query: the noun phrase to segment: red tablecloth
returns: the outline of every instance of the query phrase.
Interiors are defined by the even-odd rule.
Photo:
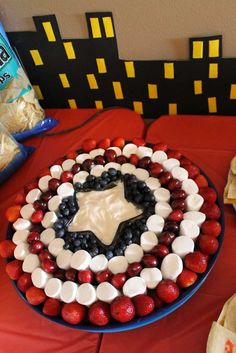
[[[64,327],[53,323],[47,320],[36,313],[23,302],[17,294],[10,281],[5,273],[3,262],[1,258],[0,263],[0,353],[51,353],[55,352],[62,353],[76,353],[80,352],[93,353],[97,352],[101,341],[102,335],[82,332]],[[37,149],[30,157],[27,161],[9,180],[0,187],[0,217],[1,221],[0,236],[0,240],[5,239],[6,233],[7,223],[4,218],[4,211],[11,203],[16,192],[22,188],[24,184],[30,181],[37,176],[40,170],[50,165],[58,158],[62,156],[69,151],[80,147],[83,140],[87,138],[92,137],[99,140],[105,137],[112,137],[123,136],[128,139],[137,136],[141,137],[144,129],[144,124],[139,115],[129,110],[122,109],[108,111],[99,116],[82,128],[74,131],[68,134],[44,138],[35,137],[27,140],[27,145],[35,146]],[[55,117],[60,120],[60,125],[51,131],[57,131],[69,128],[83,122],[96,111],[95,109],[73,110],[68,110],[48,110],[47,114]]]
[[[88,352],[115,353],[125,352],[134,353],[139,352],[158,353],[204,353],[208,334],[212,321],[217,318],[223,304],[236,290],[234,258],[236,258],[236,239],[235,234],[236,216],[231,206],[225,206],[225,219],[226,223],[225,238],[221,252],[215,266],[204,284],[200,289],[189,301],[176,311],[167,317],[151,325],[136,330],[119,333],[101,335],[76,331],[57,325],[46,320],[35,313],[22,302],[11,285],[0,262],[1,285],[0,296],[0,353],[46,353],[56,351],[62,353]],[[149,128],[146,138],[148,142],[164,141],[168,143],[170,147],[181,150],[185,155],[197,163],[208,175],[212,180],[221,194],[227,177],[227,172],[231,158],[236,154],[236,117],[214,117],[166,116],[159,119]],[[144,131],[142,122],[137,114],[127,111],[115,111],[107,113],[82,129],[69,135],[43,139],[32,138],[28,143],[37,146],[37,150],[20,170],[6,183],[0,189],[0,215],[1,219],[5,208],[9,205],[15,192],[27,182],[38,174],[39,170],[45,167],[72,147],[77,147],[81,141],[75,146],[75,142],[81,136],[85,138],[92,136],[98,139],[107,136],[112,136],[122,135],[128,138],[139,135]],[[90,115],[93,110],[81,110],[73,112],[61,111],[49,112],[59,118],[64,118],[59,129],[76,124]],[[2,223],[0,237],[5,238],[6,223]]]

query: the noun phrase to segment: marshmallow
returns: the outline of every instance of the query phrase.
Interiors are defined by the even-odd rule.
[[[137,149],[136,155],[137,154],[139,158],[140,159],[144,157],[151,157],[153,153],[153,152],[152,148],[147,147],[143,146],[139,146]]]
[[[57,189],[57,194],[60,196],[64,198],[69,196],[73,196],[74,192],[74,188],[72,184],[68,182],[64,183],[62,183]],[[75,178],[75,177],[77,174],[73,177]],[[86,172],[85,172],[83,173],[88,173]],[[74,178],[73,181],[74,183]]]
[[[104,149],[100,148],[96,149],[95,149],[89,152],[90,158],[90,159],[94,159],[95,157],[100,155],[103,156],[105,151]]]
[[[197,185],[194,180],[190,179],[185,179],[187,180],[184,180],[182,184],[182,188],[188,195],[191,194],[197,194],[199,190],[199,189]]]
[[[202,224],[206,219],[206,215],[204,213],[196,211],[189,211],[184,213],[184,217],[183,218],[187,220],[187,219],[192,221],[200,227]]]
[[[170,198],[170,191],[167,189],[161,187],[156,190],[155,189],[154,196],[157,202],[169,202]]]
[[[186,236],[179,236],[175,238],[171,245],[173,253],[174,253],[183,258],[189,253],[194,251],[194,242],[190,237]]]
[[[62,281],[60,279],[56,278],[52,278],[48,280],[44,289],[45,292],[48,297],[53,298],[60,299],[60,295],[62,287]]]
[[[16,247],[14,250],[14,257],[18,260],[24,260],[29,253],[30,253],[29,251],[29,247],[27,243],[21,242],[20,242]]]
[[[187,179],[188,179],[188,171],[185,169],[181,167],[174,167],[171,172],[173,177],[173,178],[177,179],[181,181],[183,181]]]
[[[125,251],[125,258],[127,259],[128,263],[140,262],[143,256],[143,250],[141,246],[133,243],[133,244],[128,245]]]
[[[90,266],[90,269],[95,273],[102,271],[107,269],[108,261],[105,255],[101,254],[100,254],[96,256],[92,258],[92,259],[89,266]]]
[[[32,204],[27,204],[23,206],[20,211],[21,216],[25,219],[30,220],[32,215],[35,211],[35,210]]]
[[[178,160],[174,158],[170,158],[168,159],[163,162],[163,166],[165,170],[166,171],[171,172],[175,167],[179,167],[180,165],[180,164],[179,160]]]
[[[25,242],[26,241],[29,234],[30,233],[29,230],[19,230],[15,232],[13,236],[12,240],[16,245],[22,242]]]
[[[123,287],[123,294],[131,298],[136,296],[140,294],[144,294],[146,291],[146,285],[144,280],[143,279],[143,278],[136,276],[129,278],[125,283]]]
[[[154,163],[159,163],[161,164],[168,159],[168,158],[167,154],[163,151],[155,151],[151,157],[151,161]]]
[[[47,282],[51,277],[52,279],[52,275],[46,272],[42,269],[39,267],[37,267],[32,273],[31,277],[33,285],[38,288],[39,288],[43,289],[45,286]]]
[[[22,218],[18,218],[13,224],[13,228],[17,231],[24,230],[28,230],[31,226],[31,222],[28,220]]]
[[[46,212],[42,221],[41,222],[42,226],[45,228],[51,228],[57,220],[57,216],[55,212],[49,211],[50,212]]]
[[[144,252],[148,252],[149,251],[155,246],[158,244],[158,239],[155,233],[150,231],[143,232],[140,238],[140,244]]]
[[[49,180],[53,179],[52,178],[51,175],[48,175],[41,177],[38,182],[38,185],[42,192],[46,192],[48,189],[48,184]]]
[[[109,147],[108,150],[114,150],[115,151],[117,156],[120,156],[122,153],[121,149],[117,147],[113,146],[111,147]]]
[[[87,153],[81,153],[83,154],[79,154],[76,158],[76,162],[80,164],[81,164],[87,159],[91,159],[90,155]]]
[[[112,162],[110,162],[106,164],[105,167],[105,171],[107,171],[110,169],[108,168],[113,168],[117,170],[120,170],[121,169],[121,165],[118,163]]]
[[[63,249],[57,256],[56,261],[57,264],[59,268],[67,270],[70,268],[70,264],[71,260],[73,254],[72,251]]]
[[[62,197],[58,195],[56,195],[52,197],[48,202],[48,208],[50,211],[54,211],[57,212],[59,208],[60,203],[61,205]]]
[[[105,170],[104,166],[100,165],[96,165],[93,167],[92,168],[90,172],[90,174],[96,176],[96,177],[100,177],[101,175]]]
[[[84,305],[89,306],[95,302],[97,298],[96,293],[94,286],[89,283],[83,283],[78,287],[76,295],[76,301],[81,304]]]
[[[140,276],[144,281],[147,288],[150,289],[154,289],[162,279],[162,275],[161,271],[157,268],[156,267],[154,268],[145,268],[141,271]]]
[[[59,165],[53,165],[50,169],[50,171],[52,178],[60,179],[60,177],[63,171],[62,167]]]
[[[187,219],[185,219],[181,221],[180,226],[179,235],[187,236],[194,240],[198,237],[200,233],[200,229],[198,225],[192,221]]]
[[[114,274],[121,273],[125,273],[128,267],[128,263],[127,259],[123,256],[116,256],[114,257],[108,261],[108,269]]]
[[[74,301],[75,301],[76,297],[77,289],[78,289],[78,285],[75,283],[71,281],[65,281],[62,285],[62,287],[60,293],[60,297],[61,301],[65,302],[66,303],[70,303]]]
[[[75,163],[76,163],[75,160],[71,159],[69,159],[65,160],[62,164],[62,167],[64,171],[70,171]]]
[[[71,260],[71,267],[77,270],[84,270],[88,268],[90,264],[91,260],[91,256],[87,251],[83,250],[78,250],[72,255]]]
[[[170,203],[164,202],[158,202],[157,204],[156,202],[155,209],[155,213],[159,215],[165,219],[167,218],[172,211],[172,209],[170,205],[168,204]]]
[[[186,206],[187,211],[199,211],[202,206],[204,202],[204,200],[202,196],[198,194],[190,194],[192,195],[188,195],[186,199],[185,198]]]
[[[137,168],[133,165],[129,163],[123,163],[125,164],[121,165],[121,172],[123,175],[128,174],[134,174],[134,172],[136,169]]]
[[[122,152],[125,157],[130,158],[131,154],[136,154],[137,150],[138,147],[134,144],[130,143],[128,145],[127,143],[124,147]]]
[[[112,285],[108,282],[103,282],[99,284],[96,291],[97,297],[100,300],[104,302],[111,303],[119,294],[118,290]]]
[[[40,261],[38,255],[34,254],[28,254],[25,258],[22,267],[23,271],[28,273],[32,273],[36,268],[40,266]]]
[[[45,229],[42,233],[41,231],[40,237],[40,241],[41,241],[47,246],[54,240],[56,236],[55,234],[55,230],[52,228],[49,228]]]
[[[38,188],[37,188],[30,190],[27,195],[26,198],[26,202],[29,203],[33,204],[34,202],[35,201],[39,199],[42,193]]]
[[[163,260],[161,265],[161,269],[162,275],[164,279],[169,279],[175,281],[180,273],[182,272],[183,268],[183,264],[182,259],[177,255],[172,253],[167,255],[166,255]]]
[[[60,238],[55,238],[55,239],[51,241],[48,247],[49,252],[55,257],[63,250],[63,247],[65,243],[64,239]]]
[[[149,178],[149,172],[146,170],[141,168],[137,168],[133,173],[137,178],[138,180],[145,181]]]
[[[82,183],[83,184],[86,180],[86,179],[89,174],[89,173],[85,171],[82,171],[78,172],[78,173],[74,175],[73,180],[73,184],[77,183],[78,182]]]
[[[146,184],[150,189],[151,190],[153,191],[159,188],[160,188],[161,185],[158,179],[153,177],[150,177],[146,179],[145,182]]]
[[[153,232],[157,234],[157,235],[161,233],[164,227],[164,221],[163,217],[160,216],[155,214],[156,215],[151,215],[147,220],[146,224],[148,228],[148,230]]]

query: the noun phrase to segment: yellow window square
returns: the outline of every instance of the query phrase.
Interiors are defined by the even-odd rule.
[[[98,86],[97,81],[94,74],[87,74],[87,76],[86,74],[89,85],[90,89],[98,89]]]
[[[50,22],[42,22],[43,27],[44,29],[49,42],[55,42],[56,40],[52,26]]]
[[[192,58],[195,59],[199,59],[203,58],[203,41],[193,41],[193,49]]]
[[[69,60],[74,59],[76,59],[75,53],[72,42],[65,42],[63,43],[66,53],[67,57]]]
[[[174,63],[164,63],[164,77],[167,79],[174,79]]]
[[[92,34],[93,38],[100,38],[102,37],[101,32],[99,21],[99,19],[97,18],[90,18],[90,22],[92,31]]]
[[[64,89],[65,88],[69,88],[70,86],[67,76],[65,73],[61,73],[60,75],[59,73],[59,77],[61,81],[61,83]]]
[[[216,113],[217,111],[217,104],[216,97],[209,97],[208,100],[208,109],[209,113]]]
[[[34,62],[35,66],[38,66],[43,65],[43,61],[40,54],[38,50],[30,50],[30,53]]]
[[[107,72],[105,60],[104,58],[97,58],[96,61],[99,74],[100,73],[105,73]]]
[[[124,99],[123,93],[122,90],[121,83],[117,81],[112,82],[113,84],[113,88],[115,97],[117,100]]]
[[[126,61],[125,63],[126,73],[128,78],[133,78],[135,77],[135,73],[134,62],[132,61]]]
[[[149,99],[157,99],[158,97],[157,85],[155,84],[148,84],[148,93]]]
[[[105,32],[107,38],[114,37],[114,33],[112,21],[111,17],[102,17],[103,21]]]
[[[134,101],[133,103],[134,111],[140,114],[143,114],[143,105],[141,101]]]
[[[230,99],[233,99],[231,100],[236,99],[236,84],[231,84],[230,97]]]
[[[209,77],[210,79],[214,79],[218,78],[218,64],[216,63],[210,63],[209,66]]]
[[[177,113],[177,104],[175,103],[169,103],[169,115],[176,115]]]
[[[68,103],[70,108],[72,109],[76,109],[77,107],[77,105],[75,99],[68,99]]]
[[[194,94],[197,95],[202,94],[202,81],[200,80],[194,80]]]
[[[219,57],[219,39],[215,39],[217,40],[209,40],[209,57]]]

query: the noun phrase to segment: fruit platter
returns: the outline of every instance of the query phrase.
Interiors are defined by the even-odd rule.
[[[81,149],[70,153],[58,160],[29,184],[16,196],[14,204],[5,211],[9,224],[7,239],[0,243],[0,255],[7,259],[6,270],[17,291],[28,305],[45,317],[55,322],[76,329],[97,332],[112,332],[128,330],[143,326],[158,320],[172,312],[185,303],[200,287],[210,272],[217,258],[223,239],[224,226],[222,206],[214,186],[207,176],[193,162],[186,158],[178,151],[169,149],[165,143],[148,144],[141,137],[126,142],[121,136],[111,141],[108,137],[98,142],[92,139],[83,140]]]

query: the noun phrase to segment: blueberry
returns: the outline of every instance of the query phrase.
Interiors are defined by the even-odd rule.
[[[96,182],[94,187],[96,191],[98,191],[102,189],[102,188],[100,184]]]
[[[57,230],[62,229],[63,228],[63,224],[62,223],[57,221],[57,222],[54,223],[54,229]]]
[[[67,250],[69,249],[71,244],[69,242],[65,242],[64,246],[62,247]]]
[[[60,220],[64,218],[64,217],[59,211],[57,214],[58,219],[60,219]]]
[[[137,186],[139,190],[142,190],[146,187],[146,183],[142,181],[138,181]]]
[[[69,212],[71,213],[69,214],[73,214],[72,215],[76,213],[77,210],[76,207],[70,207]]]
[[[114,256],[112,251],[111,250],[107,250],[107,251],[105,255],[108,260],[109,260]]]
[[[99,183],[102,188],[106,186],[107,184],[107,180],[106,179],[102,179],[102,181],[101,179]]]
[[[68,208],[65,208],[62,212],[62,213],[64,216],[68,216],[70,212]]]
[[[61,203],[59,207],[60,212],[61,211],[65,209],[66,207],[67,206],[63,203]]]
[[[63,229],[58,230],[56,232],[56,236],[60,238],[63,238],[65,234],[65,230]]]
[[[125,233],[124,238],[128,240],[132,239],[133,234],[132,233],[131,229],[129,228],[128,227],[125,231]]]
[[[90,252],[90,255],[93,257],[97,255],[98,255],[99,251],[100,250],[96,247],[93,247]]]
[[[115,251],[115,255],[118,256],[122,256],[123,254],[123,250],[119,248],[116,248]]]
[[[112,177],[116,176],[117,174],[117,170],[114,168],[109,168],[108,170],[108,174]]]
[[[131,240],[125,240],[125,242],[126,246],[130,245],[134,242]]]
[[[144,197],[144,200],[150,202],[156,201],[155,200],[155,199],[154,195],[150,193],[146,193]]]
[[[88,175],[86,179],[87,182],[94,182],[96,179],[97,178],[93,175]]]
[[[133,239],[133,243],[138,244],[140,244],[140,240],[139,237],[134,237]]]
[[[117,177],[120,178],[121,176],[121,171],[118,170],[117,173]]]
[[[81,250],[81,247],[79,246],[75,247],[77,246],[74,246],[74,252],[79,251],[77,250]]]
[[[102,178],[105,179],[109,178],[109,175],[107,171],[104,171],[101,175]]]
[[[88,182],[84,182],[83,187],[84,191],[85,190],[89,188],[89,183]]]
[[[79,182],[78,182],[74,184],[74,188],[76,192],[80,191],[82,188],[82,184]]]
[[[134,199],[135,203],[139,204],[143,201],[143,197],[142,194],[138,193],[136,193],[134,197]]]
[[[70,235],[71,239],[75,240],[77,237],[77,233],[75,232],[74,232],[70,233]]]
[[[142,189],[142,193],[149,193],[150,192],[150,188],[147,186],[146,186]]]

